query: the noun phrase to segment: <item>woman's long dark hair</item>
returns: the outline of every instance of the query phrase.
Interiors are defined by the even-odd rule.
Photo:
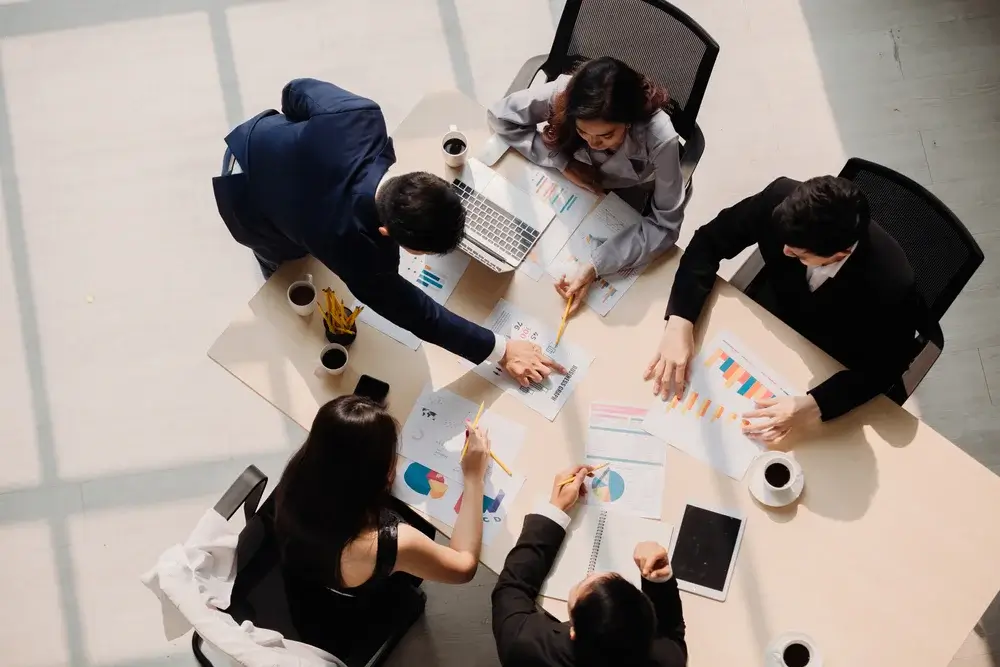
[[[334,399],[320,408],[305,442],[290,460],[275,490],[275,532],[286,562],[292,561],[301,575],[327,579],[330,573],[339,581],[340,554],[343,548],[363,532],[377,527],[380,511],[386,504],[395,469],[398,423],[384,408],[368,398],[351,395]]]
[[[576,70],[565,90],[556,95],[543,137],[544,144],[556,154],[571,155],[585,143],[577,131],[576,120],[600,120],[619,123],[632,124],[646,121],[658,110],[665,107],[669,100],[668,92],[643,76],[624,63],[612,57],[600,57],[586,62]]]

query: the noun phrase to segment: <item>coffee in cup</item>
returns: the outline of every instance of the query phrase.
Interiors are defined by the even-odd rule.
[[[347,365],[349,357],[347,349],[344,346],[334,343],[324,346],[320,353],[320,361],[323,368],[329,375],[339,375],[343,373]]]
[[[312,281],[313,279],[311,274],[306,274],[303,279],[293,282],[289,287],[287,291],[287,299],[292,309],[301,316],[307,316],[313,312],[316,300],[316,289]]]
[[[455,125],[451,125],[448,131],[442,139],[442,151],[445,163],[450,167],[455,168],[461,168],[465,163],[468,151],[468,141],[464,133],[460,132]]]
[[[801,642],[793,641],[786,646],[782,652],[782,663],[783,667],[808,667],[812,658],[811,652],[808,646]]]
[[[788,463],[781,459],[776,459],[768,462],[764,470],[764,478],[765,482],[772,491],[780,491],[790,487],[792,480],[792,471]]]

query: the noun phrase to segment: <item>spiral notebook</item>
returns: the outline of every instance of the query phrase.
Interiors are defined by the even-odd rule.
[[[636,544],[643,541],[655,541],[669,549],[673,529],[672,525],[666,522],[645,519],[622,513],[608,511],[595,506],[578,506],[553,567],[541,590],[543,596],[566,600],[572,587],[593,572],[616,572],[637,586],[641,586],[641,575],[632,557]]]

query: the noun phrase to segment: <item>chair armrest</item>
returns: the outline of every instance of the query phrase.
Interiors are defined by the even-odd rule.
[[[215,511],[228,520],[233,516],[240,506],[243,506],[245,518],[248,522],[255,514],[267,482],[267,478],[255,465],[249,465],[240,475],[223,495],[214,507]]]
[[[691,135],[684,145],[684,149],[680,161],[681,172],[686,186],[690,183],[694,171],[704,152],[705,144],[705,137],[696,122]]]
[[[903,374],[902,379],[903,386],[907,397],[913,394],[917,387],[927,374],[940,355],[942,351],[933,341],[928,340]]]
[[[548,54],[540,54],[529,59],[524,63],[507,90],[504,96],[508,96],[513,93],[528,88],[543,65],[548,57]]]
[[[745,293],[753,280],[758,275],[765,265],[763,258],[758,248],[754,248],[753,252],[739,269],[735,273],[729,281],[732,286]]]

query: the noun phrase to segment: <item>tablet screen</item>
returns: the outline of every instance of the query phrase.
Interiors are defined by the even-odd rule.
[[[720,592],[724,591],[731,563],[734,558],[742,523],[742,519],[687,504],[680,526],[671,561],[673,572],[678,579]]]

